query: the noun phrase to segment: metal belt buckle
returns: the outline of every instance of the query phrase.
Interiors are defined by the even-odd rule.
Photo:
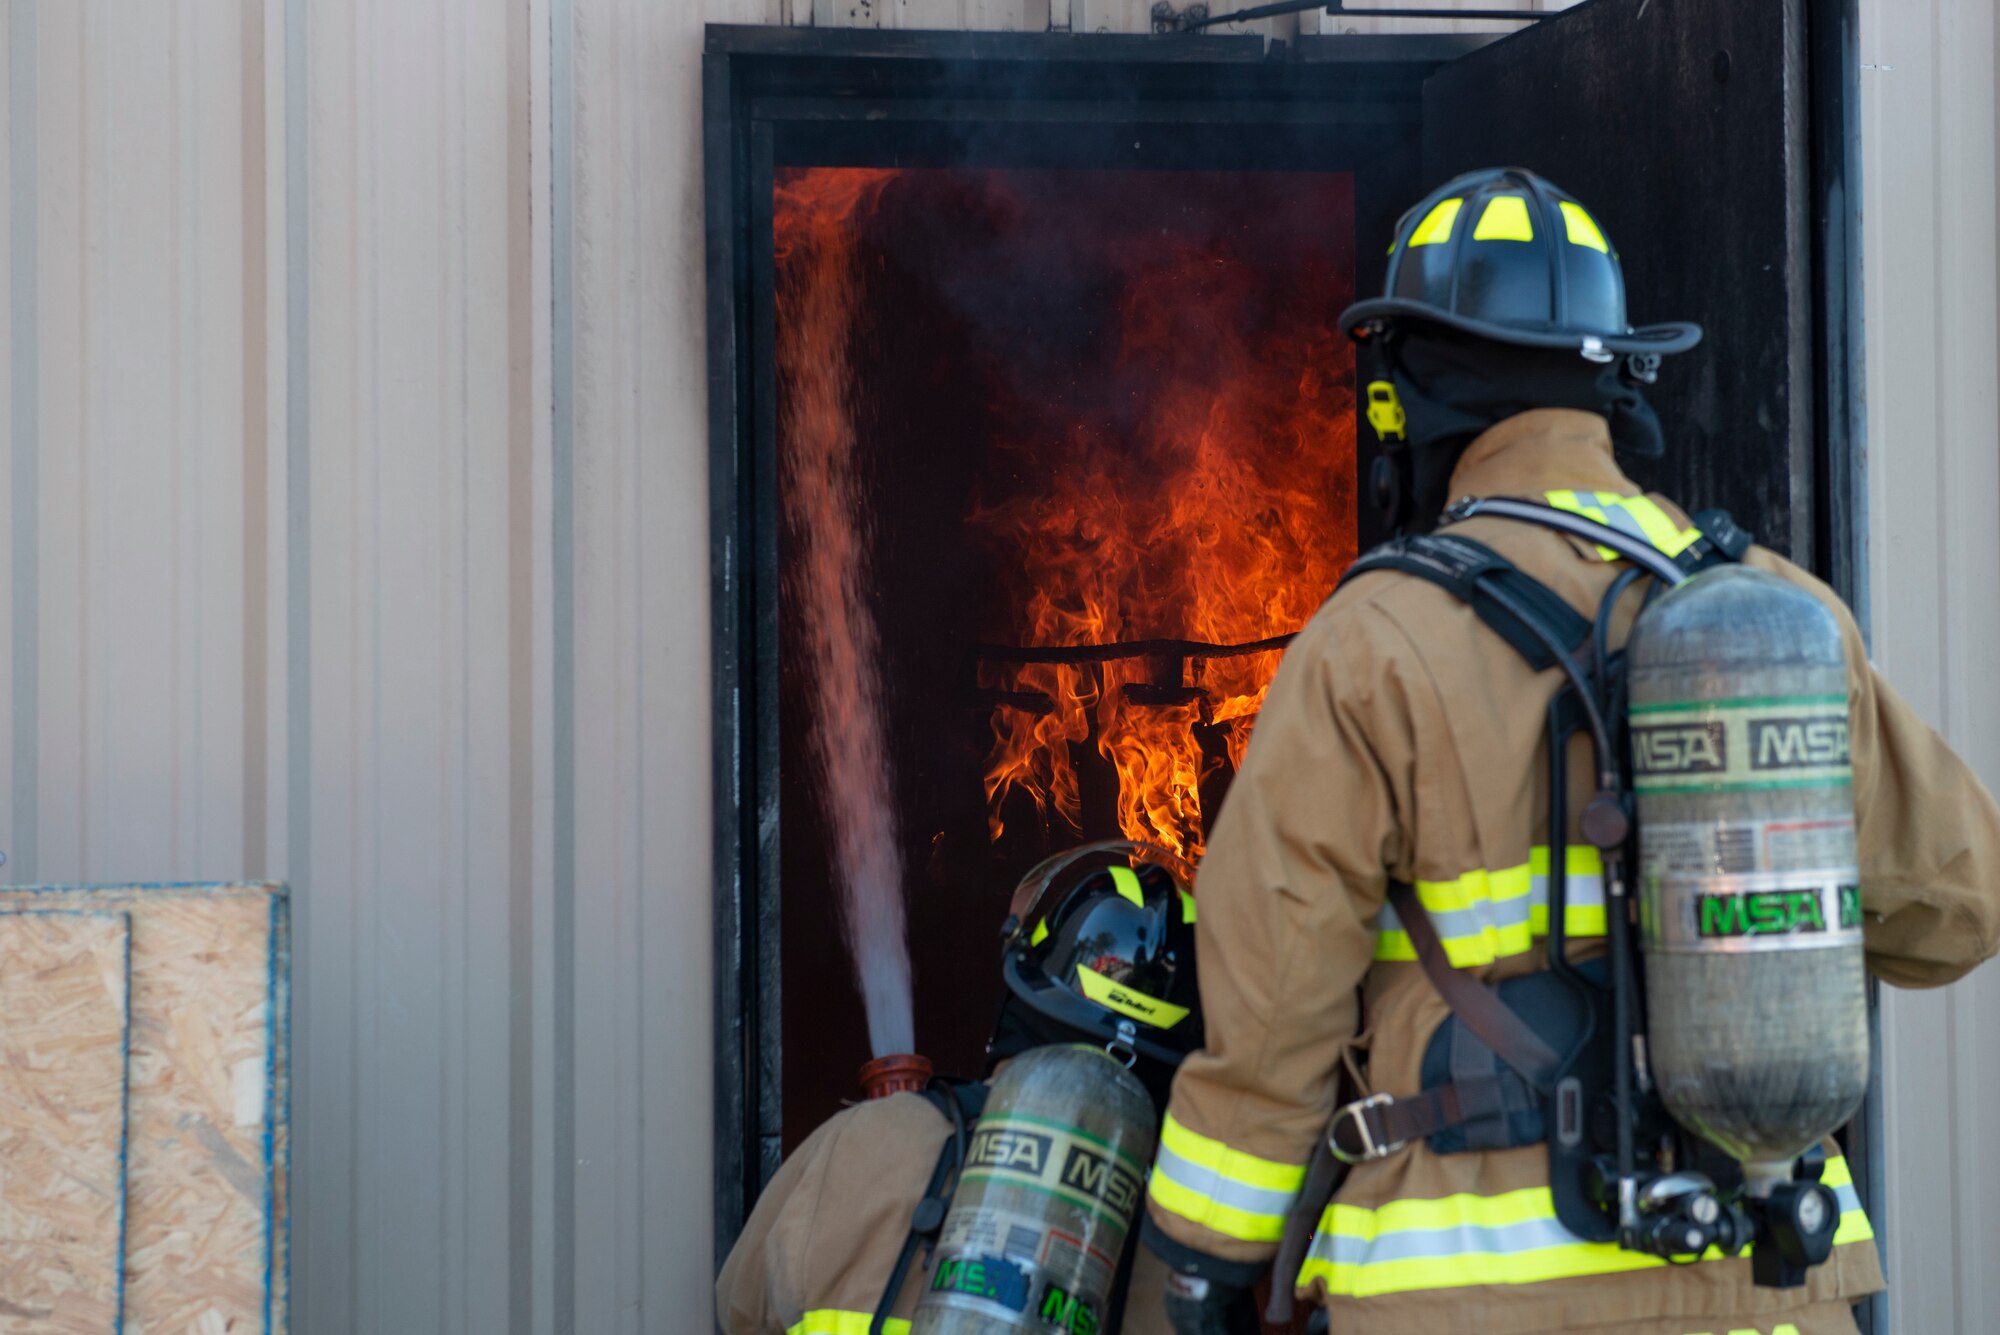
[[[1378,1144],[1374,1139],[1364,1114],[1368,1108],[1391,1104],[1394,1100],[1387,1093],[1378,1093],[1343,1106],[1336,1110],[1327,1134],[1328,1149],[1336,1159],[1351,1166],[1383,1158],[1403,1148],[1407,1141],[1398,1141],[1387,1144]],[[1363,1148],[1359,1155],[1350,1154],[1337,1143],[1336,1133],[1342,1118],[1351,1118]]]

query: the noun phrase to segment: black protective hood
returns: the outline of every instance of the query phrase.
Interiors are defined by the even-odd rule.
[[[1629,458],[1657,458],[1665,449],[1660,424],[1641,391],[1626,357],[1594,363],[1573,352],[1521,347],[1436,328],[1418,326],[1401,329],[1363,344],[1363,360],[1375,362],[1365,375],[1392,383],[1403,411],[1403,436],[1382,441],[1387,468],[1373,479],[1377,505],[1388,512],[1393,527],[1403,531],[1428,532],[1451,500],[1448,483],[1465,448],[1475,437],[1508,418],[1533,409],[1560,408],[1593,412],[1607,419],[1614,446]]]

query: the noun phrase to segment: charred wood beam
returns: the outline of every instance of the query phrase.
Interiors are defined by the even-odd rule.
[[[1288,634],[1240,644],[1224,645],[1177,639],[1158,639],[1091,645],[1038,647],[1028,646],[977,645],[974,653],[981,660],[993,663],[1079,665],[1148,657],[1189,659],[1226,658],[1282,649],[1295,637]]]

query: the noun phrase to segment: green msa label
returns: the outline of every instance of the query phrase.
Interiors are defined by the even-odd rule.
[[[959,1294],[994,1303],[1016,1313],[1025,1310],[1028,1304],[1031,1278],[1021,1265],[1005,1257],[975,1256],[947,1258],[939,1261],[933,1273],[930,1287],[933,1292]]]
[[[1037,1312],[1040,1319],[1056,1329],[1069,1332],[1073,1335],[1097,1335],[1101,1328],[1099,1315],[1095,1307],[1081,1296],[1070,1293],[1052,1283],[1045,1290]]]
[[[1697,935],[1705,940],[1776,935],[1824,934],[1829,931],[1827,895],[1819,888],[1802,890],[1787,889],[1705,894],[1697,896]],[[1858,885],[1837,886],[1837,929],[1859,929],[1862,925],[1861,895]]]
[[[1641,704],[1633,706],[1631,733],[1636,788],[1642,792],[1703,792],[1840,786],[1851,782],[1847,703],[1844,694]]]

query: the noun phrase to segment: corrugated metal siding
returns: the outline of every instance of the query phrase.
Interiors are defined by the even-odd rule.
[[[1996,287],[1996,61],[2000,61],[1993,6],[1980,0],[1863,0],[1865,206],[1874,653],[1891,680],[1993,786],[2000,786],[2000,699],[1991,674],[2000,652],[2000,385],[2000,287]],[[2000,1153],[1991,1112],[2000,1102],[2000,967],[1991,966],[1940,992],[1887,992],[1884,1021],[1889,1187],[1887,1250],[1895,1331],[2000,1331],[2000,1279],[1992,1264],[2000,1229]]]
[[[706,1327],[709,1260],[708,702],[698,67],[701,21],[810,22],[811,0],[538,0],[64,4],[11,0],[0,33],[0,159],[8,458],[0,469],[0,626],[0,839],[11,879],[288,876],[299,886],[298,1317],[304,1331],[675,1332]],[[1975,0],[1868,1],[1867,91],[1873,543],[1877,651],[1889,673],[1991,779],[2000,778],[2000,704],[1978,670],[2000,657],[2000,554],[1990,513],[2000,494],[1992,14]],[[2000,1164],[1980,1110],[2000,1105],[2000,974],[1891,1000],[1892,1263],[1900,1331],[1990,1330],[2000,1293],[1985,1255],[2000,1227]],[[895,0],[877,20],[904,26],[1146,28],[1151,5],[1089,0]]]
[[[705,1326],[710,1262],[707,608],[698,84],[701,22],[787,18],[764,0],[699,7],[588,0],[173,3],[135,9],[13,0],[4,23],[4,386],[9,422],[0,577],[12,652],[0,656],[0,839],[16,879],[290,877],[300,890],[297,1286],[302,1331],[678,1331]]]

